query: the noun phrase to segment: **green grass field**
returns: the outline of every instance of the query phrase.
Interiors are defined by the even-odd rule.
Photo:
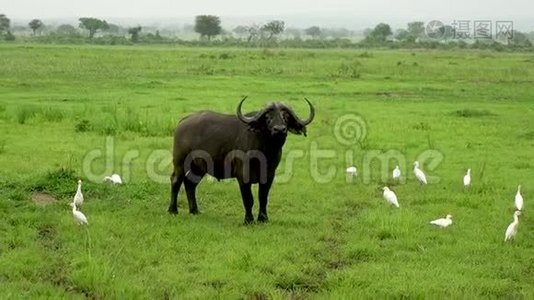
[[[534,298],[534,219],[531,212],[534,195],[534,55],[517,53],[417,51],[267,50],[177,48],[169,47],[118,47],[11,45],[0,44],[0,298],[58,297],[79,298],[327,298],[440,297],[461,298],[483,297]],[[233,113],[242,96],[249,95],[244,111],[256,110],[271,99],[289,103],[302,118],[308,114],[304,96],[316,104],[316,119],[308,128],[308,137],[290,136],[285,144],[278,180],[270,191],[269,224],[243,226],[243,207],[237,184],[232,180],[217,182],[203,180],[197,191],[201,215],[189,216],[183,188],[179,196],[180,215],[168,215],[172,131],[178,120],[189,113],[205,109]],[[518,184],[522,184],[525,207],[514,243],[504,243],[504,231],[512,220],[514,195]],[[74,195],[78,178],[84,180],[85,203],[81,209],[89,219],[89,227],[76,226],[68,205]],[[413,177],[412,162],[419,158],[431,183],[421,187]],[[401,207],[397,210],[383,201],[381,187],[387,184],[397,193]],[[434,228],[428,222],[452,213],[454,224],[446,229]],[[118,187],[102,183],[102,178],[114,172],[121,174],[126,183]],[[397,163],[405,176],[400,184],[392,183],[388,176]],[[461,180],[467,168],[472,168],[473,186],[464,190]],[[358,178],[348,180],[344,169],[353,164],[359,168]]]

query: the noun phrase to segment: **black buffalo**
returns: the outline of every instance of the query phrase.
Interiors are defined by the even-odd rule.
[[[247,96],[240,101],[237,107],[236,116],[209,111],[202,111],[186,117],[179,122],[174,135],[173,162],[174,170],[171,176],[171,199],[168,211],[174,214],[178,213],[177,198],[181,184],[184,183],[185,189],[187,195],[190,213],[197,214],[198,210],[195,193],[196,188],[199,182],[205,174],[209,174],[218,179],[231,178],[236,178],[239,184],[245,211],[245,223],[251,223],[254,219],[252,212],[253,200],[251,185],[258,183],[259,210],[258,221],[263,222],[268,220],[267,210],[268,196],[275,175],[275,171],[281,159],[282,151],[288,132],[306,135],[306,126],[312,122],[315,114],[313,105],[305,98],[310,108],[310,116],[305,121],[298,118],[292,109],[281,103],[270,103],[260,111],[242,115],[241,108]]]

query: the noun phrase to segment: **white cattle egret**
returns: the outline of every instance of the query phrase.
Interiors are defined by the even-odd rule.
[[[520,191],[521,187],[519,184],[517,192],[515,196],[515,205],[517,210],[522,211],[523,207],[523,198]]]
[[[504,240],[505,242],[514,238],[516,234],[518,229],[519,220],[518,216],[522,213],[519,211],[515,211],[514,216],[513,214],[514,220],[507,228],[505,234],[505,238]]]
[[[83,204],[84,198],[81,190],[82,182],[83,181],[79,180],[78,183],[77,191],[74,197],[73,201],[75,204],[75,205],[79,206]]]
[[[387,187],[383,187],[384,193],[383,191],[383,196],[386,201],[397,207],[399,207],[398,199],[397,198],[396,194],[392,191],[386,186]]]
[[[468,169],[466,174],[463,179],[464,187],[468,187],[471,183],[471,169]]]
[[[346,170],[347,174],[349,174],[351,176],[356,176],[357,174],[357,168],[354,166],[350,166],[352,167],[348,167]]]
[[[114,184],[122,184],[122,180],[120,176],[117,174],[113,174],[110,176],[106,176],[104,179],[104,181],[106,181],[110,182]]]
[[[419,163],[420,162],[416,161],[414,163],[414,173],[416,177],[421,184],[427,184],[426,176],[425,176],[424,172],[420,169],[419,168]]]
[[[88,222],[86,216],[81,212],[76,209],[76,204],[74,203],[70,203],[70,205],[72,208],[72,213],[75,220],[79,225],[84,225],[84,224],[88,225]]]
[[[431,221],[430,224],[436,225],[443,228],[447,227],[452,224],[452,215],[448,214],[445,218],[442,218]]]
[[[393,171],[392,176],[394,180],[398,180],[400,179],[401,173],[399,166],[397,165]]]

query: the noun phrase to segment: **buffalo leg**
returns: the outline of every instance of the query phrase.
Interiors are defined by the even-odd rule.
[[[182,170],[177,170],[175,169],[170,178],[171,182],[171,199],[170,204],[168,210],[168,212],[172,214],[176,214],[178,213],[177,200],[178,195],[181,185],[183,181],[184,177]]]
[[[189,207],[189,212],[192,214],[198,214],[199,212],[196,199],[196,188],[198,184],[198,182],[185,178],[184,183],[185,189],[187,196]]]
[[[243,203],[245,210],[245,218],[244,222],[245,224],[249,224],[253,222],[254,221],[254,217],[252,213],[253,201],[253,197],[251,189],[251,184],[249,183],[243,183],[239,182]]]
[[[267,182],[268,183],[260,184],[259,183],[258,195],[259,201],[259,205],[258,222],[267,222],[268,220],[267,209],[268,199],[268,195],[271,187],[272,181],[272,179]]]

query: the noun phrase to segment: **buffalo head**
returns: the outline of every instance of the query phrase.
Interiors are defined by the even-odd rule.
[[[238,105],[236,113],[239,120],[246,124],[253,130],[267,132],[272,136],[286,137],[288,131],[295,134],[302,134],[306,136],[306,128],[305,126],[311,123],[315,114],[314,108],[308,99],[304,98],[310,107],[310,116],[305,120],[300,119],[291,108],[281,103],[271,103],[266,106],[260,111],[248,116],[243,115],[241,108],[243,103],[247,97],[244,97]]]

